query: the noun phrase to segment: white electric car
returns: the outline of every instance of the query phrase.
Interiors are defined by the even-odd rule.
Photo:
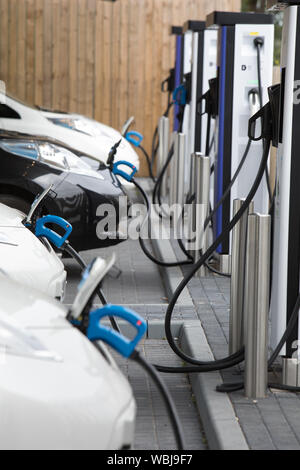
[[[121,373],[103,343],[98,344],[98,349],[77,329],[72,326],[66,318],[68,312],[64,306],[35,290],[24,286],[10,279],[0,271],[0,423],[0,450],[79,450],[128,449],[133,445],[136,407],[131,388],[127,380]]]
[[[44,293],[54,298],[62,300],[64,296],[66,283],[66,272],[63,264],[47,241],[42,242],[28,229],[23,225],[24,213],[0,203],[0,269],[6,273],[13,279],[29,287],[34,287]]]
[[[0,92],[0,128],[11,131],[16,131],[22,133],[46,136],[60,141],[80,153],[81,151],[84,155],[88,155],[93,159],[105,164],[111,147],[122,138],[121,133],[110,127],[81,115],[47,111],[38,107],[34,108],[9,95]],[[128,141],[123,138],[118,150],[115,161],[124,160],[130,162],[139,169],[139,157]]]

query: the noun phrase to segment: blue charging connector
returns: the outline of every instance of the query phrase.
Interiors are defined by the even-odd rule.
[[[187,91],[185,85],[181,84],[174,90],[173,95],[173,100],[176,105],[181,106],[185,106],[187,103]]]
[[[126,180],[129,182],[131,182],[134,176],[137,172],[137,168],[132,164],[130,162],[124,161],[118,161],[113,164],[112,173],[117,176],[121,176]],[[130,174],[127,173],[119,168],[120,165],[122,165],[126,166],[132,170]]]
[[[132,144],[136,147],[139,147],[141,144],[144,138],[143,135],[136,131],[128,131],[125,136],[126,140]]]
[[[68,222],[62,218],[54,215],[47,215],[37,220],[35,227],[35,235],[38,237],[45,237],[51,242],[58,248],[62,247],[68,238],[72,231],[72,225]],[[64,235],[59,235],[58,233],[46,226],[46,225],[51,223],[57,225],[66,231],[65,232]]]
[[[89,316],[89,325],[87,331],[87,336],[90,341],[95,341],[102,340],[119,352],[120,354],[126,358],[130,357],[134,351],[137,345],[147,331],[147,325],[145,320],[133,311],[125,307],[109,304],[108,304],[103,307],[91,312]],[[134,339],[130,340],[116,331],[111,329],[100,323],[100,320],[105,317],[118,317],[124,319],[134,327],[136,328],[137,333]]]

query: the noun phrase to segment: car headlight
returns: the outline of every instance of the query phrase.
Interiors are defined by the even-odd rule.
[[[71,171],[75,173],[95,177],[103,180],[103,176],[92,168],[85,162],[68,150],[52,143],[32,141],[6,140],[5,139],[0,141],[0,148],[8,152],[25,158],[29,158],[46,164],[52,167],[61,169],[65,171]]]
[[[61,362],[62,358],[56,353],[48,350],[34,335],[30,334],[27,330],[23,329],[13,322],[11,319],[7,320],[2,317],[0,319],[0,354],[5,357],[6,354],[25,357],[29,357],[35,359],[46,360],[50,361]]]
[[[91,120],[87,118],[79,117],[81,118],[73,118],[48,118],[53,124],[57,125],[86,134],[90,136],[96,137],[101,136],[105,136],[109,137],[109,135],[106,135],[102,127],[98,125],[98,123]]]

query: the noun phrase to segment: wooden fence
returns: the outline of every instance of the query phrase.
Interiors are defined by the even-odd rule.
[[[166,106],[166,97],[160,91],[160,83],[167,75],[174,61],[175,40],[169,33],[170,25],[182,25],[186,19],[205,19],[206,14],[216,9],[239,11],[241,0],[118,0],[112,3],[101,0],[0,0],[0,80],[4,81],[9,92],[32,104],[85,114],[118,129],[131,114],[135,116],[137,129],[145,135],[145,146],[149,151],[152,134],[160,115]]]

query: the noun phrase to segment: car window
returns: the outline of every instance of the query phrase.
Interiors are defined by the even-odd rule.
[[[17,119],[21,119],[20,115],[14,110],[5,104],[4,103],[0,103],[0,118]]]

